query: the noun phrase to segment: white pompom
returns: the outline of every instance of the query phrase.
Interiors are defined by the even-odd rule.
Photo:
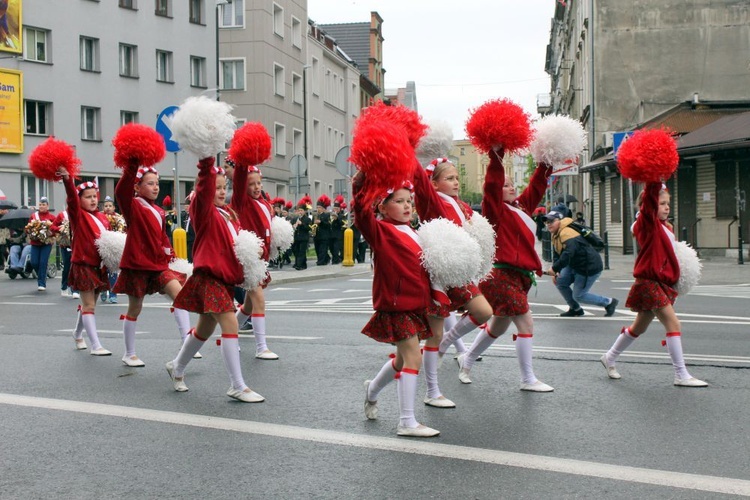
[[[126,239],[127,234],[114,231],[102,231],[100,237],[94,241],[98,253],[109,272],[115,273],[119,271],[119,267],[122,255],[125,247]]]
[[[262,258],[262,249],[263,241],[253,232],[245,230],[240,230],[234,242],[234,248],[235,254],[243,269],[245,279],[242,287],[247,290],[252,290],[258,287],[265,278],[267,270],[267,263]]]
[[[453,133],[450,124],[442,120],[436,120],[427,123],[428,127],[426,134],[421,138],[415,151],[420,163],[424,166],[436,158],[448,156],[453,146]]]
[[[481,264],[479,273],[474,280],[479,281],[489,274],[492,268],[496,251],[496,234],[492,226],[487,219],[475,211],[471,218],[463,226],[467,233],[479,244],[480,250]]]
[[[236,119],[231,114],[232,106],[225,102],[212,100],[204,96],[186,98],[172,117],[170,127],[173,139],[183,148],[195,154],[201,159],[215,156],[220,152],[224,151],[226,143],[231,141],[236,127],[235,123]]]
[[[273,260],[277,259],[280,253],[282,254],[288,250],[292,245],[294,240],[294,229],[290,222],[283,218],[282,217],[274,216],[271,222],[271,237],[269,254],[269,258]]]
[[[687,243],[683,241],[678,241],[673,244],[680,269],[680,276],[678,282],[675,287],[679,295],[687,295],[697,285],[701,278],[702,264],[699,259],[695,250]]]
[[[545,163],[552,166],[564,164],[568,160],[574,160],[581,154],[586,145],[586,133],[579,121],[566,116],[546,116],[535,123],[535,137],[530,146],[530,151],[536,163]]]
[[[185,276],[190,277],[193,273],[193,264],[184,259],[176,258],[170,262],[168,267],[172,270],[187,275]]]
[[[481,251],[478,243],[464,230],[447,219],[439,218],[430,221],[422,225],[417,232],[422,249],[421,262],[430,275],[432,283],[442,288],[457,287],[468,285],[478,274],[481,266]]]

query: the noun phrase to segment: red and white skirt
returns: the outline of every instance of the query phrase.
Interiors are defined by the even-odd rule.
[[[162,271],[150,271],[126,269],[122,269],[115,284],[112,291],[118,294],[123,294],[140,298],[149,295],[156,293],[162,293],[166,285],[173,280],[177,280],[183,287],[187,278],[185,274],[169,269]]]
[[[234,295],[234,285],[226,284],[207,272],[201,271],[195,271],[184,285],[174,302],[174,306],[197,314],[235,312]]]
[[[626,302],[626,306],[635,312],[654,311],[675,303],[677,292],[674,288],[658,281],[640,278],[636,278],[635,282],[631,287]]]
[[[449,304],[436,304],[433,302],[428,309],[427,315],[445,318],[450,315],[451,311],[456,311],[464,307],[470,301],[477,296],[482,294],[478,287],[473,283],[460,287],[452,287],[445,290],[450,302]]]
[[[110,289],[106,267],[100,267],[79,263],[72,263],[69,273],[68,279],[68,283],[71,288],[78,291],[93,291],[97,294]]]
[[[493,268],[490,274],[479,284],[479,288],[493,309],[493,315],[501,317],[510,317],[522,315],[529,311],[529,307],[527,294],[531,287],[532,281],[528,275],[512,268]]]
[[[416,335],[421,340],[431,338],[432,334],[427,321],[427,317],[424,312],[402,311],[393,312],[389,311],[376,311],[363,329],[362,333],[379,342],[388,343],[393,343],[410,338]]]

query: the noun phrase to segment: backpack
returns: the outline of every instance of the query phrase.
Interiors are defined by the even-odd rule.
[[[575,230],[584,237],[584,238],[595,250],[599,251],[604,250],[605,244],[601,237],[597,234],[589,227],[574,221],[570,223],[567,227],[571,228]]]

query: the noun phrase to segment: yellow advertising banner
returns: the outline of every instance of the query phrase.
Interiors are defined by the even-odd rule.
[[[23,119],[22,72],[8,69],[0,68],[0,153],[23,153]]]
[[[21,54],[23,50],[22,43],[22,0],[0,0],[0,51],[16,53]]]

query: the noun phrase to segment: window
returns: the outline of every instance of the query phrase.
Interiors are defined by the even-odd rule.
[[[206,86],[206,59],[202,57],[190,56],[190,82],[191,86],[205,88]]]
[[[172,16],[172,0],[155,0],[155,15],[159,16],[170,17]]]
[[[221,60],[221,80],[219,84],[220,89],[225,90],[245,90],[245,59],[229,59],[227,60]]]
[[[36,206],[40,198],[49,196],[48,182],[28,174],[22,174],[21,178],[22,186],[22,200],[24,200],[24,204],[28,206]]]
[[[311,67],[312,74],[311,79],[312,89],[312,93],[319,96],[320,95],[319,82],[319,75],[320,67],[319,60],[314,57],[311,59],[311,63],[312,69]]]
[[[99,61],[99,39],[81,36],[79,41],[80,63],[80,69],[86,71],[99,71],[100,66]]]
[[[220,28],[240,28],[244,27],[244,0],[234,0],[230,3],[221,5]]]
[[[291,29],[292,37],[292,45],[298,48],[302,48],[302,24],[300,20],[293,16],[292,17],[292,25]]]
[[[100,141],[101,139],[101,122],[100,115],[101,111],[100,108],[81,106],[81,140]]]
[[[284,37],[284,11],[282,7],[275,3],[273,5],[273,27],[274,33],[282,38]]]
[[[203,7],[203,0],[189,0],[189,22],[196,24],[204,24]]]
[[[279,123],[275,123],[275,132],[274,136],[275,150],[275,154],[279,156],[286,156],[286,130],[285,125]]]
[[[293,155],[304,155],[304,139],[303,132],[298,129],[293,129],[293,139],[292,143],[293,147]]]
[[[313,153],[315,157],[321,157],[321,126],[319,120],[315,119],[313,121]]]
[[[28,61],[44,62],[44,63],[48,62],[47,45],[48,31],[46,30],[27,27],[24,27],[23,33],[24,39],[24,49],[23,58]]]
[[[285,71],[284,67],[274,62],[274,90],[275,94],[281,96],[285,96]]]
[[[119,7],[129,9],[133,9],[133,10],[137,9],[137,0],[119,0]]]
[[[138,78],[137,61],[137,46],[120,43],[119,48],[119,72],[120,76]]]
[[[172,52],[156,50],[156,77],[157,81],[170,83],[174,81],[173,74],[173,63],[172,65],[173,56]]]
[[[49,112],[51,107],[51,103],[43,102],[40,101],[24,100],[25,114],[25,128],[26,134],[37,135],[50,135],[49,124]]]
[[[134,111],[130,111],[122,110],[120,113],[120,126],[130,123],[139,123],[139,113]]]
[[[299,104],[303,104],[304,100],[303,91],[303,85],[302,76],[296,73],[292,73],[292,83],[293,101]]]

